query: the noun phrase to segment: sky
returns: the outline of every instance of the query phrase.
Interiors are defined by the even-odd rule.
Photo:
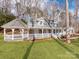
[[[55,2],[57,5],[61,7],[61,6],[64,7],[65,7],[65,0],[43,0],[42,4],[41,2],[41,7],[45,8],[43,7],[48,6],[45,4],[49,4]],[[69,11],[74,13],[75,9],[75,0],[69,0]],[[16,0],[12,0],[14,1]],[[18,0],[18,1],[19,1],[20,0]],[[13,12],[14,12],[14,11],[13,10]]]
[[[48,4],[52,3],[54,1],[55,2],[60,6],[64,6],[65,4],[65,0],[43,0],[43,2],[48,2]],[[75,0],[69,0],[69,10],[70,10],[74,11],[75,9]],[[18,0],[18,1],[19,1],[20,0]]]
[[[75,10],[75,0],[69,0],[69,11],[74,12]],[[61,6],[65,5],[65,0],[48,0],[49,4],[50,3],[53,1],[56,1],[54,2],[58,3],[59,6]]]

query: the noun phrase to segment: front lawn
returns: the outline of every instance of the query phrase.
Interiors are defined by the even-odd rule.
[[[49,40],[43,41],[45,40],[41,41],[37,41],[33,42],[32,41],[18,42],[5,42],[3,41],[3,37],[4,36],[0,35],[0,59],[79,59],[79,41],[78,43],[79,39],[72,41],[72,44],[68,44],[64,43],[62,41],[51,39],[53,40]]]

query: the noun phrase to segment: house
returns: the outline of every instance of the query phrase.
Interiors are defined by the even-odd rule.
[[[54,34],[57,34],[55,33],[59,31],[60,32],[62,28],[57,27],[57,23],[53,20],[46,20],[42,17],[34,20],[32,19],[26,20],[18,18],[11,21],[6,24],[5,24],[2,26],[0,27],[4,28],[4,40],[7,41],[20,41],[27,40],[40,39],[48,38],[53,37],[51,36],[58,37]],[[56,29],[61,29],[57,31],[57,30],[55,32],[55,28]],[[56,23],[56,24],[55,25],[55,23]]]
[[[52,20],[52,18],[50,19],[45,19],[44,17],[38,18],[34,18],[36,19],[29,17],[31,16],[24,14],[22,17],[22,15],[18,17],[20,18],[17,18],[11,21],[6,24],[5,24],[0,27],[4,28],[4,40],[7,41],[19,41],[28,40],[41,39],[53,37],[55,38],[60,37],[63,35],[66,35],[66,31],[70,32],[72,34],[74,32],[74,28],[73,30],[72,27],[69,29],[68,29],[65,27],[60,26],[62,25],[61,22],[62,24],[61,20],[62,21],[60,17],[60,14],[65,11],[59,9],[60,11],[60,13],[57,9],[58,13],[56,15],[55,19]]]

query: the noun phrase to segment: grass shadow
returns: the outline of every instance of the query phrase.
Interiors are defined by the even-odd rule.
[[[78,39],[72,40],[72,44],[78,47],[79,47],[79,37]]]
[[[28,59],[30,52],[34,44],[34,40],[33,40],[29,47],[28,47],[24,56],[23,59]]]
[[[71,43],[77,47],[79,47],[79,44],[77,43]]]
[[[75,53],[72,49],[69,48],[64,44],[60,41],[56,39],[55,40],[56,42],[65,49],[73,55],[78,59],[79,59],[79,54]]]

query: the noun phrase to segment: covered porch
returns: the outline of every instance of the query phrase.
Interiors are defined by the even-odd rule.
[[[50,38],[51,36],[51,30],[49,29],[9,29],[5,28],[4,31],[4,40],[7,41],[17,41],[30,40],[39,39]]]

